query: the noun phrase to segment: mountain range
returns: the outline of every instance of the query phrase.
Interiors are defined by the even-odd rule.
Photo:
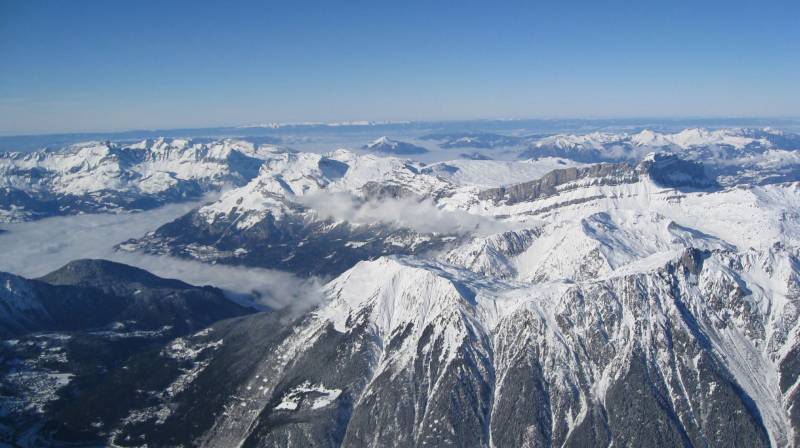
[[[516,160],[460,160],[432,163],[339,150],[319,155],[241,141],[79,145],[61,152],[3,156],[6,189],[34,199],[2,206],[7,221],[86,211],[124,212],[137,208],[105,197],[103,209],[62,205],[115,192],[161,203],[185,196],[226,188],[220,196],[150,233],[119,242],[117,250],[193,259],[205,263],[278,269],[323,279],[320,297],[312,309],[259,310],[236,304],[218,289],[162,279],[135,268],[97,260],[79,260],[37,280],[1,274],[4,397],[1,435],[6,443],[38,445],[191,446],[509,446],[800,446],[800,192],[797,136],[770,129],[688,130],[676,133],[557,135],[526,137]],[[63,204],[47,213],[32,208],[43,200]],[[173,179],[154,188],[150,176]],[[92,163],[64,162],[96,154]],[[169,162],[153,162],[156,153]]]
[[[243,185],[258,174],[261,165],[271,158],[281,157],[287,150],[268,144],[256,144],[240,140],[225,140],[207,143],[178,139],[167,140],[159,138],[128,145],[109,142],[92,142],[73,145],[58,151],[45,150],[31,153],[0,152],[0,221],[24,221],[53,216],[83,213],[113,212],[148,209],[167,203],[200,197],[205,192],[219,190],[227,185]]]
[[[429,152],[428,150],[420,146],[405,142],[389,139],[385,135],[362,147],[362,149],[370,152],[387,154],[388,155],[404,155],[423,154]]]

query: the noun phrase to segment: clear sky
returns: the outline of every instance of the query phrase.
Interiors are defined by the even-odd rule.
[[[407,120],[490,118],[688,116],[800,116],[800,1],[557,1],[498,2],[436,1],[324,1],[56,1],[0,0],[0,133],[7,134],[253,124],[274,121]]]

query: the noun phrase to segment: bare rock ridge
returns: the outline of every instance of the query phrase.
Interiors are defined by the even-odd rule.
[[[611,164],[607,163],[596,164],[585,167],[573,167],[555,170],[536,180],[509,186],[484,190],[477,195],[481,199],[503,202],[510,205],[521,202],[530,201],[557,194],[563,186],[578,181],[583,181],[597,185],[613,185],[638,182],[643,176],[647,176],[660,186],[676,188],[711,188],[719,185],[714,180],[709,178],[701,163],[683,160],[674,155],[655,153],[638,164],[622,163]]]

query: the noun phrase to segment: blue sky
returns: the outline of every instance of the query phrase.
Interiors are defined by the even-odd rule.
[[[409,120],[489,118],[688,116],[800,116],[800,1],[657,1],[399,2],[335,2],[87,1],[34,1],[0,0],[0,134],[13,134],[236,125],[276,121]]]

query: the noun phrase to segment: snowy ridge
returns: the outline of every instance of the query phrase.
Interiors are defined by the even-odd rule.
[[[219,190],[228,185],[239,187],[261,176],[261,190],[298,195],[315,191],[332,183],[330,190],[354,193],[375,183],[391,184],[387,188],[425,196],[464,195],[457,189],[469,187],[499,187],[539,177],[554,169],[580,166],[584,163],[638,161],[654,150],[705,164],[708,171],[724,185],[729,186],[745,183],[766,184],[800,180],[800,137],[770,129],[687,129],[677,133],[662,133],[646,130],[633,134],[594,133],[582,135],[565,134],[545,137],[515,138],[525,140],[527,149],[518,154],[523,161],[462,160],[425,165],[405,160],[356,155],[343,150],[324,155],[296,153],[275,146],[234,139],[207,142],[160,138],[129,144],[106,142],[90,142],[73,145],[62,150],[0,154],[0,221],[30,220],[48,216],[92,212],[116,212],[154,207],[164,203],[197,197],[210,190]],[[382,137],[365,147],[368,151],[401,156],[418,152],[424,148]]]
[[[509,204],[476,198],[478,190],[470,187],[446,188],[436,199],[441,207],[498,217],[514,223],[519,229],[464,241],[434,261],[413,257],[386,257],[359,263],[326,285],[327,302],[316,311],[307,329],[323,335],[329,323],[331,331],[365,342],[347,347],[370,361],[364,381],[348,386],[356,405],[346,439],[353,443],[362,436],[385,443],[405,443],[400,434],[369,437],[361,422],[421,406],[424,413],[408,429],[417,443],[477,437],[481,444],[574,443],[601,424],[612,428],[612,440],[638,440],[629,420],[597,422],[598,411],[620,416],[627,399],[642,393],[642,368],[654,374],[652,387],[662,392],[685,437],[699,442],[733,429],[722,408],[742,409],[734,425],[754,443],[788,447],[796,443],[793,403],[796,380],[785,370],[798,348],[798,235],[800,190],[795,182],[767,186],[701,189],[662,186],[650,171],[622,182],[570,181],[552,195]],[[539,379],[549,402],[528,425],[544,425],[538,434],[518,433],[522,439],[508,440],[507,419],[526,419],[525,414],[505,414],[519,393],[535,394],[518,375],[520,369]],[[488,433],[475,433],[436,403],[446,388],[470,417],[485,422]],[[389,388],[405,389],[409,383],[426,385],[424,402],[391,396]],[[645,394],[634,399],[643,412],[657,412],[654,397]],[[678,186],[689,179],[669,170]],[[338,369],[347,370],[349,357],[342,357]],[[673,437],[666,427],[657,437]],[[658,162],[658,156],[649,156],[643,163]]]
[[[557,158],[543,158],[536,160],[512,161],[478,160],[458,160],[434,163],[426,166],[422,169],[423,173],[443,178],[459,186],[474,186],[482,188],[489,188],[524,182],[541,177],[551,171],[568,166],[579,166],[583,164]]]
[[[300,197],[320,193],[333,194],[340,193],[351,194],[363,199],[383,195],[382,191],[388,190],[403,195],[410,195],[426,198],[455,188],[438,177],[420,174],[418,164],[400,159],[379,157],[372,155],[358,155],[341,149],[326,155],[301,153],[297,154],[285,154],[264,164],[259,175],[243,187],[225,193],[220,200],[200,209],[199,213],[212,223],[219,218],[231,220],[234,215],[238,228],[249,228],[269,216],[279,220],[291,206],[286,204],[301,201]]]
[[[674,154],[685,160],[701,161],[725,186],[746,183],[763,184],[798,179],[799,166],[796,155],[800,149],[800,136],[781,132],[773,129],[722,129],[712,130],[693,128],[674,133],[665,133],[647,130],[636,133],[595,133],[582,135],[564,134],[540,138],[531,139],[520,157],[538,159],[549,157],[559,157],[587,163],[628,161],[640,159],[650,152],[655,151]]]
[[[92,142],[73,145],[61,151],[41,151],[27,154],[13,153],[0,153],[0,190],[4,189],[8,203],[1,202],[0,218],[7,221],[32,219],[53,214],[66,214],[84,211],[115,211],[148,207],[168,201],[196,197],[208,190],[217,190],[228,184],[242,185],[255,176],[264,162],[282,155],[286,151],[270,145],[260,145],[238,140],[225,140],[209,143],[196,143],[181,139],[155,139],[127,145],[106,142]]]
[[[796,281],[796,272],[787,279],[785,269],[768,275],[769,267],[754,265],[729,250],[719,249],[712,252],[678,252],[639,272],[627,272],[601,280],[566,284],[560,281],[529,286],[524,283],[501,283],[445,266],[404,259],[385,259],[361,263],[327,286],[332,301],[318,312],[319,317],[330,320],[338,332],[360,332],[364,321],[383,349],[373,375],[388,370],[397,373],[418,360],[427,328],[433,328],[441,363],[446,366],[462,356],[464,350],[495,351],[495,402],[502,402],[506,369],[512,368],[513,360],[503,361],[508,339],[528,338],[525,344],[539,347],[545,359],[540,359],[551,396],[568,396],[574,386],[582,390],[581,397],[562,412],[553,411],[553,418],[562,419],[564,441],[593,403],[604,403],[610,390],[625,374],[630,356],[642,350],[665,379],[674,407],[686,401],[699,408],[715,394],[714,381],[704,384],[703,398],[669,385],[679,369],[690,368],[705,382],[702,366],[677,366],[672,349],[657,342],[655,346],[645,345],[665,337],[663,324],[670,321],[675,331],[691,332],[695,321],[687,321],[682,307],[673,301],[676,293],[695,316],[701,317],[700,326],[713,345],[717,358],[756,402],[774,445],[786,445],[793,431],[781,399],[779,366],[797,330],[796,292],[791,300],[765,292],[764,287],[788,288]],[[608,333],[605,350],[593,353],[574,345],[598,324]],[[795,263],[796,255],[776,249],[756,253],[774,259],[776,264]],[[476,347],[469,334],[492,335],[493,343]],[[400,333],[405,339],[392,357],[386,352]],[[697,256],[708,257],[700,269],[689,260]],[[665,276],[676,275],[678,292]],[[598,372],[582,378],[578,372]],[[719,291],[741,291],[730,296]],[[680,418],[692,419],[691,410]],[[690,276],[677,275],[683,268]],[[741,267],[730,268],[736,259]],[[739,315],[731,321],[731,310]],[[528,327],[541,329],[530,334]],[[759,277],[766,285],[753,282]],[[563,322],[573,322],[577,325],[564,326]]]
[[[741,150],[750,145],[761,145],[765,147],[776,147],[770,140],[769,136],[779,137],[783,134],[770,129],[765,129],[756,131],[747,129],[725,129],[711,130],[696,128],[689,128],[676,133],[664,133],[646,129],[636,133],[604,133],[598,132],[580,135],[570,134],[562,134],[546,137],[534,142],[533,147],[555,147],[565,149],[604,149],[608,145],[629,143],[635,146],[652,148],[675,147],[682,149],[707,146],[728,146]]]
[[[366,151],[386,154],[391,155],[407,155],[428,153],[428,150],[422,147],[408,143],[390,139],[385,135],[362,147],[362,149]]]
[[[680,132],[672,134],[663,134],[654,132],[649,130],[645,130],[630,136],[630,141],[639,146],[667,146],[674,145],[684,149],[697,146],[720,145],[724,145],[731,146],[737,149],[742,149],[749,145],[756,144],[760,144],[766,146],[771,146],[770,141],[765,138],[756,138],[747,134],[746,130],[727,129],[715,130],[711,131],[703,129],[694,128],[684,130]]]

